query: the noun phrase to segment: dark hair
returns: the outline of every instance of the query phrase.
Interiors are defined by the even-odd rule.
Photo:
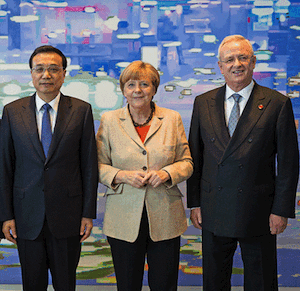
[[[43,53],[55,53],[62,57],[62,61],[63,69],[65,70],[67,66],[67,60],[64,54],[58,49],[52,46],[48,45],[43,45],[45,46],[41,46],[37,48],[36,48],[30,57],[29,62],[30,69],[32,69],[32,61],[34,57],[38,54]]]

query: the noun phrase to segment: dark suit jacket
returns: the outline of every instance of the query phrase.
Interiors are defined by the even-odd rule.
[[[47,159],[45,157],[39,137],[36,122],[36,112],[35,95],[20,99],[5,106],[3,111],[2,126],[2,138],[0,168],[0,220],[5,221],[15,218],[18,238],[33,240],[39,235],[46,217],[50,230],[55,237],[61,238],[79,235],[82,217],[91,218],[96,218],[96,200],[98,180],[97,158],[94,128],[91,106],[87,103],[78,99],[62,95],[59,103],[56,123]]]
[[[2,228],[3,222],[0,222],[0,238],[4,238],[4,236],[2,232]],[[1,143],[1,118],[0,120],[0,145]]]
[[[225,121],[224,106],[225,86],[206,93],[196,98],[194,106],[189,138],[189,142],[194,163],[194,173],[187,183],[187,189],[188,207],[201,207],[203,228],[208,230],[219,236],[236,237],[256,236],[269,233],[269,217],[271,213],[285,217],[295,217],[295,199],[299,170],[299,157],[297,136],[291,102],[289,98],[273,90],[255,84],[252,93],[240,118],[234,134],[230,140]],[[277,158],[277,171],[275,168]]]

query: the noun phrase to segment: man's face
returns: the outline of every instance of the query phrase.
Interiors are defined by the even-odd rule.
[[[47,102],[49,102],[55,98],[58,94],[62,85],[64,82],[66,72],[63,68],[61,56],[53,52],[47,53],[41,53],[36,55],[32,60],[32,68],[31,73],[33,84],[40,98]]]
[[[236,92],[237,92],[249,85],[252,79],[253,73],[254,67],[255,69],[256,57],[252,53],[251,48],[247,42],[242,40],[235,40],[225,44],[220,51],[220,60],[218,63],[221,72],[224,76],[226,82],[228,86]]]

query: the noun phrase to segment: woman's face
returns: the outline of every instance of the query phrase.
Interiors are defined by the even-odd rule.
[[[126,97],[127,101],[132,108],[140,109],[145,108],[149,106],[150,108],[150,103],[155,93],[155,88],[152,83],[150,79],[150,78],[146,76],[138,80],[130,80],[125,83],[123,91],[125,97]]]

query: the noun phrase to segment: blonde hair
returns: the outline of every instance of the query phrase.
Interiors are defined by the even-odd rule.
[[[244,37],[241,35],[230,35],[226,37],[225,37],[221,43],[218,49],[218,58],[220,61],[220,52],[222,47],[227,43],[234,41],[243,41],[247,43],[250,49],[251,55],[254,55],[253,47],[252,46],[249,40],[248,40]]]
[[[158,72],[151,64],[143,62],[139,60],[138,61],[134,61],[127,66],[122,72],[119,79],[121,91],[124,93],[124,86],[127,81],[132,80],[139,80],[146,76],[149,77],[155,89],[155,94],[157,91],[158,87],[160,83],[160,77]]]

